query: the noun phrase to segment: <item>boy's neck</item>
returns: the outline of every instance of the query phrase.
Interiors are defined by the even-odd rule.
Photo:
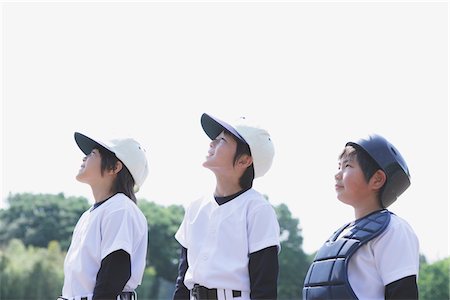
[[[91,186],[94,199],[95,199],[95,203],[97,203],[109,198],[114,194],[110,189],[99,188],[95,188]]]
[[[381,205],[380,204],[376,204],[374,205],[367,206],[361,207],[354,207],[355,219],[356,220],[360,219],[374,212],[382,209]]]
[[[220,197],[224,197],[232,195],[237,193],[242,190],[242,187],[238,184],[230,184],[229,182],[226,184],[221,183],[217,182],[216,188],[214,194],[216,196]]]

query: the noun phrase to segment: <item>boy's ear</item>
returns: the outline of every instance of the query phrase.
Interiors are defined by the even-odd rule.
[[[238,166],[243,167],[245,169],[249,167],[253,162],[252,157],[249,155],[245,154],[240,156],[237,162]]]
[[[373,175],[370,180],[370,184],[371,184],[373,188],[377,190],[382,188],[386,181],[386,176],[385,172],[379,169]]]
[[[116,174],[117,174],[122,170],[123,166],[122,162],[121,161],[117,161],[115,165],[114,169],[110,170],[111,173]]]

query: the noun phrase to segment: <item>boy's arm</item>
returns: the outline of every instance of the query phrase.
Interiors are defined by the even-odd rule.
[[[190,299],[190,293],[184,283],[185,274],[188,268],[187,253],[187,249],[183,247],[181,247],[181,251],[179,261],[179,269],[178,276],[176,280],[176,285],[173,297],[173,300],[186,300]]]
[[[277,285],[279,265],[278,262],[278,250],[277,246],[271,246],[250,254],[249,263],[250,291],[250,299],[277,299]]]
[[[391,283],[385,286],[385,299],[408,299],[413,300],[418,299],[418,289],[417,284],[416,275],[411,275],[398,280]]]
[[[131,276],[131,264],[130,255],[124,250],[120,249],[111,253],[104,258],[101,263],[101,266],[97,274],[96,283],[93,294],[93,300],[114,299],[120,294]]]

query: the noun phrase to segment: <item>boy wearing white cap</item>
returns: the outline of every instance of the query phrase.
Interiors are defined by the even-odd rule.
[[[209,151],[203,166],[211,170],[217,179],[214,195],[209,195],[191,203],[186,212],[182,223],[174,237],[182,245],[179,266],[179,273],[173,299],[193,299],[197,300],[212,299],[277,299],[278,255],[280,248],[279,234],[280,230],[274,209],[262,194],[252,188],[253,179],[262,176],[270,169],[274,154],[274,148],[269,132],[251,124],[244,117],[234,124],[230,124],[204,113],[201,117],[201,124],[205,132],[211,140]]]
[[[83,162],[76,178],[79,182],[90,184],[95,201],[94,205],[81,216],[74,230],[71,244],[64,262],[64,283],[62,296],[57,299],[77,300],[136,299],[135,289],[141,282],[145,268],[148,237],[148,224],[146,218],[136,204],[136,198],[135,193],[145,181],[148,173],[148,165],[145,150],[138,142],[130,138],[105,141],[88,137],[75,131],[75,141],[85,155]]]

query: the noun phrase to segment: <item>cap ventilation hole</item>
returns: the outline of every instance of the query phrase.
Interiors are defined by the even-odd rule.
[[[394,148],[392,147],[390,148],[391,150],[394,154],[394,155],[398,155],[397,154]]]

